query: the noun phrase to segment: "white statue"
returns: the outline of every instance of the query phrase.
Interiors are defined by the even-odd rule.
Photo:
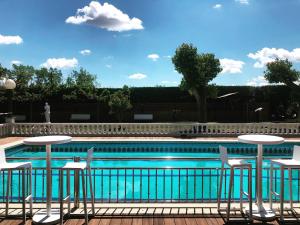
[[[46,123],[50,123],[50,106],[46,101],[44,108],[45,110],[45,114],[44,112],[45,116]]]

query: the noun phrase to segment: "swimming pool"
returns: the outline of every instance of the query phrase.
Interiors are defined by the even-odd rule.
[[[94,155],[95,159],[92,163],[93,180],[96,200],[102,202],[156,202],[160,201],[167,202],[192,202],[215,201],[217,197],[217,193],[219,182],[219,171],[220,165],[218,149],[220,145],[226,146],[231,157],[249,157],[248,162],[252,162],[255,169],[256,145],[252,145],[233,142],[196,142],[192,141],[182,142],[161,142],[147,141],[131,142],[126,141],[122,142],[73,142],[61,145],[52,145],[53,189],[53,195],[54,201],[58,196],[58,169],[67,161],[72,160],[76,157],[85,158],[87,149],[94,147]],[[33,195],[35,201],[44,201],[46,188],[45,171],[45,147],[20,145],[6,150],[7,157],[17,160],[31,160],[33,164]],[[264,157],[290,157],[294,145],[299,143],[289,142],[280,145],[264,146]],[[265,169],[263,173],[264,199],[268,198],[269,185],[268,162],[267,158],[264,162]],[[234,184],[234,198],[239,199],[239,180]],[[295,185],[299,184],[299,170],[294,170],[293,175],[293,181]],[[17,202],[19,190],[17,186],[13,186],[14,198]],[[294,190],[293,198],[299,201],[299,191]],[[279,176],[275,175],[275,186],[279,189]],[[4,187],[0,185],[0,196],[3,200]],[[19,182],[19,175],[14,173],[14,182]],[[236,178],[239,179],[239,171],[236,171]],[[4,177],[3,181],[7,178],[3,172]],[[244,173],[245,179],[248,173]],[[223,197],[227,195],[225,190]]]

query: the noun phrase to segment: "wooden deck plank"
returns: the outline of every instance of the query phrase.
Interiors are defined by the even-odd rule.
[[[122,220],[121,218],[112,218],[109,225],[121,225],[122,223],[121,224]]]
[[[121,223],[123,225],[132,225],[132,218],[122,218]]]
[[[196,218],[185,218],[185,221],[186,225],[197,225],[197,223],[195,219]]]
[[[90,220],[89,221],[89,225],[99,225],[99,224],[101,220],[97,219],[98,218],[94,218]]]
[[[206,225],[206,221],[205,218],[202,218],[198,217],[196,218],[195,219],[195,220],[197,224],[198,225]]]
[[[103,218],[99,219],[99,225],[109,225],[111,220],[110,218]]]
[[[142,218],[142,225],[153,225],[153,218]]]
[[[164,221],[163,218],[158,217],[154,217],[153,221],[153,225],[164,225]]]
[[[187,225],[184,218],[175,218],[174,220],[176,225]]]
[[[205,218],[207,222],[208,225],[218,225],[218,221],[214,218],[210,217],[209,218]]]
[[[64,225],[77,225],[77,222],[80,220],[78,219],[69,219],[65,221]]]
[[[164,218],[164,225],[174,225],[175,223],[174,218]]]
[[[133,218],[132,225],[142,225],[142,218]]]

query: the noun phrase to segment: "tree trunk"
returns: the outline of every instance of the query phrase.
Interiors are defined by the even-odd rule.
[[[206,93],[206,89],[207,88],[203,87],[200,92],[201,92],[200,97],[200,102],[201,102],[200,107],[201,113],[202,111],[202,116],[201,121],[206,123],[207,121],[207,102]]]
[[[207,122],[207,114],[206,97],[206,90],[204,86],[202,89],[201,87],[200,93],[198,90],[194,89],[191,90],[192,93],[196,100],[197,108],[197,118],[198,122]]]

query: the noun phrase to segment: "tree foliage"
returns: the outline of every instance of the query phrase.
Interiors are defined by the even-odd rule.
[[[130,89],[126,86],[124,86],[123,89],[117,91],[111,94],[109,99],[108,103],[110,110],[110,112],[111,114],[115,114],[119,122],[121,122],[123,118],[124,113],[130,109],[132,108],[131,102],[130,99]]]
[[[211,81],[222,71],[219,59],[215,58],[215,54],[206,53],[198,54],[197,48],[190,44],[186,44],[184,43],[176,49],[175,55],[173,56],[172,61],[174,65],[176,70],[183,75],[181,86],[185,89],[189,91],[191,95],[195,97],[197,104],[198,113],[199,117],[198,116],[199,121],[206,122],[207,118],[206,111],[206,102],[209,83]]]
[[[62,84],[62,72],[59,70],[55,68],[49,68],[51,69],[44,68],[40,68],[42,69],[38,69],[34,72],[36,73],[35,82],[36,86],[43,89],[46,89],[47,93],[49,90],[50,92],[53,91],[60,89],[59,88]]]
[[[300,76],[300,72],[293,69],[293,65],[290,61],[286,60],[281,60],[277,59],[273,62],[271,62],[267,64],[267,68],[264,74],[265,79],[269,81],[271,83],[283,83],[289,86],[293,86],[297,85],[293,82],[299,81]]]
[[[17,65],[13,64],[12,69],[9,73],[9,77],[13,79],[16,83],[17,84],[16,88],[17,90],[19,89],[23,90],[31,86],[34,79],[35,74],[35,70],[33,66]]]
[[[299,109],[300,111],[299,103],[300,95],[299,90],[300,86],[296,84],[300,77],[300,72],[294,69],[292,63],[286,59],[287,60],[283,60],[277,59],[275,61],[267,64],[267,68],[264,72],[264,76],[266,80],[267,80],[271,83],[283,83],[289,87],[288,93],[289,91],[289,96],[286,102],[287,102],[286,107],[281,104],[277,104],[277,110],[281,110],[282,117],[294,119],[297,117],[299,118],[300,114]]]

